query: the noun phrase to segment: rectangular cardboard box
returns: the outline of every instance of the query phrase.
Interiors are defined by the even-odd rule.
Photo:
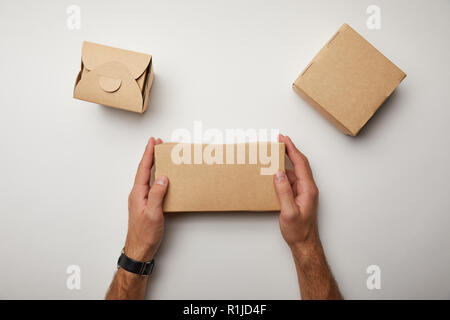
[[[407,75],[395,65],[348,25],[344,24],[320,51],[311,62],[303,71],[293,84],[294,90],[333,124],[342,132],[354,137]]]
[[[155,177],[166,175],[169,180],[169,187],[165,199],[163,208],[165,212],[237,211],[276,211],[280,209],[279,201],[274,189],[273,176],[278,170],[284,170],[285,160],[285,144],[269,143],[255,143],[220,145],[164,143],[155,146]],[[211,153],[215,158],[214,163],[206,157]],[[180,159],[186,155],[185,159],[180,164]]]
[[[81,69],[77,77],[74,89],[74,98],[139,113],[145,112],[148,105],[148,99],[154,76],[151,55],[111,47],[84,41],[82,49]]]

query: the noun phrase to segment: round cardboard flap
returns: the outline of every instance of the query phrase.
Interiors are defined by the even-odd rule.
[[[100,76],[99,79],[99,84],[102,89],[106,92],[113,92],[117,91],[120,87],[122,83],[122,80],[120,79],[109,77],[104,76]]]

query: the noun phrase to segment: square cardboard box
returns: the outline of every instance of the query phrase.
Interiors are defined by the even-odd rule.
[[[407,75],[347,24],[344,24],[320,51],[303,71],[293,84],[294,90],[304,99],[324,116],[344,134],[355,136],[400,83]]]
[[[139,113],[145,112],[148,105],[148,99],[153,80],[152,56],[145,54],[106,46],[84,41],[82,48],[82,52],[81,69],[76,80],[74,91],[74,98]]]

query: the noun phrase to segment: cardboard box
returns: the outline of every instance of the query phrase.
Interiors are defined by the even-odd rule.
[[[169,180],[169,186],[162,209],[166,212],[235,211],[275,211],[280,210],[280,204],[273,185],[273,175],[279,170],[284,170],[285,158],[285,144],[269,143],[257,143],[218,145],[163,143],[155,146],[155,177],[166,175]],[[214,158],[206,158],[207,154],[212,154]],[[180,162],[185,155],[184,161]],[[272,158],[269,162],[267,157]]]
[[[346,134],[353,136],[357,135],[360,130],[406,76],[406,74],[395,65],[348,25],[344,24],[320,51],[295,81],[293,85],[294,90],[341,131]]]
[[[145,112],[148,105],[148,99],[154,76],[153,74],[152,59],[150,55],[111,47],[84,41],[82,48],[82,52],[81,69],[77,77],[74,89],[74,98],[139,113]]]

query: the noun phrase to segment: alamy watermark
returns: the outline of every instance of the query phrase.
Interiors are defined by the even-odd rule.
[[[77,30],[81,29],[81,10],[79,6],[75,5],[71,5],[66,8],[67,17],[66,21],[66,25],[69,30]]]
[[[377,289],[377,290],[381,289],[381,268],[377,265],[369,265],[366,270],[366,273],[369,274],[368,279],[367,277],[366,283],[367,289],[372,290]]]
[[[77,265],[69,265],[66,270],[66,273],[69,274],[69,275],[66,281],[66,287],[70,290],[80,290],[81,288],[81,268]]]
[[[367,28],[373,30],[377,30],[381,29],[381,9],[379,6],[375,5],[369,5],[366,10],[366,13],[370,15],[367,19],[366,24]]]
[[[179,142],[173,148],[171,154],[171,159],[173,163],[177,165],[184,164],[206,164],[210,165],[215,164],[261,164],[260,175],[270,175],[275,174],[279,167],[279,147],[277,143],[270,143],[278,140],[279,129],[229,129],[221,130],[214,128],[204,129],[201,121],[194,121],[192,132],[185,128],[178,128],[173,131],[171,137],[171,142]],[[248,143],[248,153],[247,148],[245,143]],[[205,148],[201,144],[206,144]],[[193,148],[191,143],[194,143]],[[234,144],[237,144],[236,149]]]

